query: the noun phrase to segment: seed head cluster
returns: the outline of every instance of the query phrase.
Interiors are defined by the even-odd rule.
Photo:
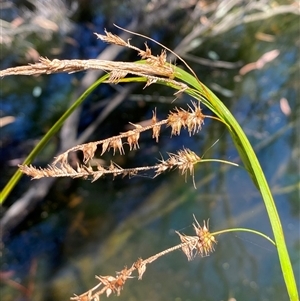
[[[144,126],[137,124],[130,123],[133,129],[127,131],[120,134],[103,140],[91,142],[76,146],[57,156],[52,164],[45,168],[37,168],[33,166],[21,165],[19,167],[22,172],[30,176],[34,179],[38,179],[44,177],[65,177],[89,179],[95,181],[105,175],[110,174],[114,176],[134,176],[141,172],[153,170],[156,177],[163,172],[176,168],[180,170],[182,174],[187,175],[188,171],[193,178],[194,172],[194,165],[200,162],[201,158],[192,151],[188,149],[179,150],[176,154],[168,153],[168,159],[160,159],[158,163],[152,166],[144,166],[132,168],[123,168],[119,166],[112,161],[109,166],[103,166],[99,164],[90,164],[95,157],[98,147],[102,147],[101,156],[112,149],[113,155],[117,153],[124,156],[126,147],[128,151],[133,151],[139,149],[139,141],[141,134],[146,131],[152,131],[152,136],[157,143],[162,126],[171,127],[171,135],[179,135],[182,129],[187,129],[190,135],[197,133],[201,128],[206,116],[202,114],[199,104],[192,102],[192,105],[186,110],[182,108],[176,108],[170,112],[166,119],[159,121],[154,110],[150,125]],[[78,162],[75,167],[69,163],[69,156],[71,152],[76,152],[80,150],[83,154],[83,163]]]
[[[182,130],[187,130],[190,136],[199,132],[202,128],[205,117],[214,118],[216,117],[203,115],[199,102],[193,102],[185,109],[181,107],[172,109],[164,120],[159,120],[154,109],[150,125],[145,126],[131,123],[132,129],[109,138],[74,146],[56,157],[52,164],[45,168],[37,168],[31,165],[19,165],[20,170],[34,179],[45,177],[65,177],[89,179],[95,181],[105,175],[120,176],[134,176],[141,172],[152,171],[155,177],[166,171],[177,168],[184,175],[190,174],[193,178],[194,186],[194,166],[202,159],[192,151],[186,148],[179,150],[175,153],[167,153],[167,158],[162,158],[155,164],[151,166],[143,166],[131,168],[123,168],[112,161],[108,165],[100,164],[95,155],[97,151],[101,149],[101,156],[112,150],[113,156],[117,153],[123,155],[127,152],[138,150],[141,134],[146,131],[152,131],[152,137],[158,143],[162,127],[171,128],[171,136],[179,136]],[[0,77],[12,75],[36,75],[63,72],[73,73],[90,69],[97,70],[102,70],[110,74],[105,83],[120,83],[127,76],[136,76],[146,78],[146,87],[157,82],[163,83],[176,89],[176,96],[189,88],[185,82],[176,80],[175,67],[165,61],[167,57],[165,49],[157,56],[152,55],[151,49],[145,44],[145,50],[139,49],[117,36],[105,31],[105,35],[95,34],[102,41],[135,50],[144,61],[143,63],[131,62],[121,62],[92,59],[88,60],[51,60],[41,57],[37,63],[24,66],[10,68],[0,71]],[[196,234],[192,237],[176,232],[179,236],[181,243],[152,256],[144,260],[139,258],[129,269],[126,267],[114,276],[96,276],[99,282],[95,287],[80,295],[76,295],[70,300],[83,301],[98,301],[104,293],[108,298],[113,293],[119,296],[128,278],[135,278],[132,275],[135,270],[140,281],[146,270],[148,264],[167,254],[176,250],[181,249],[190,261],[197,256],[207,256],[213,251],[216,240],[210,232],[206,223],[201,227],[194,216],[195,222],[193,226]],[[69,160],[70,156],[79,151],[83,154],[82,161]]]
[[[117,294],[119,296],[127,280],[136,277],[131,275],[137,270],[138,280],[141,280],[143,275],[146,271],[147,265],[153,262],[163,256],[176,250],[181,249],[187,257],[189,261],[193,259],[197,256],[207,256],[214,251],[214,246],[217,242],[213,235],[209,231],[208,226],[205,222],[202,228],[194,216],[195,223],[193,225],[196,235],[194,236],[187,236],[176,231],[180,238],[181,243],[154,255],[144,260],[140,258],[135,262],[132,265],[129,269],[126,266],[121,272],[116,272],[116,276],[96,276],[99,282],[95,287],[80,295],[76,295],[70,299],[76,301],[100,301],[100,296],[104,294],[108,297],[113,293]]]

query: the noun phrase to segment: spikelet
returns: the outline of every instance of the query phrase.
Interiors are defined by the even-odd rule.
[[[169,113],[168,118],[158,121],[156,115],[156,109],[153,113],[150,125],[143,125],[130,123],[134,128],[115,136],[98,141],[78,145],[57,156],[51,165],[45,168],[37,168],[33,166],[19,165],[21,172],[30,176],[34,179],[39,179],[43,177],[65,177],[89,179],[93,182],[105,175],[110,174],[114,177],[119,176],[132,176],[148,170],[154,170],[155,177],[168,170],[178,168],[181,172],[186,177],[188,173],[192,176],[195,187],[194,174],[194,165],[200,162],[201,158],[192,151],[188,149],[179,150],[176,154],[168,153],[168,158],[160,160],[159,163],[152,166],[145,166],[126,169],[116,165],[112,160],[109,167],[91,164],[90,163],[94,160],[97,149],[101,147],[101,156],[112,149],[114,156],[117,152],[121,155],[125,154],[124,145],[128,145],[130,151],[134,151],[139,149],[139,140],[142,133],[152,129],[152,137],[158,143],[161,127],[164,126],[171,127],[171,135],[179,135],[182,128],[187,129],[190,135],[197,133],[201,128],[206,116],[202,114],[199,104],[192,102],[192,105],[186,110],[182,108],[176,108]],[[80,151],[83,153],[83,164],[77,163],[76,168],[69,163],[69,153]]]
[[[75,295],[71,300],[80,301],[91,301],[100,300],[100,296],[105,293],[108,298],[113,292],[119,296],[126,282],[129,278],[133,278],[132,273],[137,269],[138,276],[138,280],[141,280],[146,270],[147,264],[149,264],[161,257],[176,250],[181,249],[187,257],[189,261],[193,259],[197,256],[208,256],[214,249],[214,245],[216,241],[213,235],[208,231],[208,223],[204,223],[202,228],[194,216],[195,223],[192,224],[197,235],[193,236],[187,236],[176,231],[179,236],[181,243],[173,247],[167,249],[144,260],[140,258],[135,262],[132,265],[128,270],[126,266],[121,272],[116,272],[116,276],[96,276],[99,282],[96,286],[79,296]]]

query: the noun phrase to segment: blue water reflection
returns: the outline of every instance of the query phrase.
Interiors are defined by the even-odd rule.
[[[230,167],[216,163],[201,163],[196,167],[194,176],[197,189],[193,187],[193,178],[181,176],[177,171],[152,179],[151,173],[129,179],[117,179],[113,181],[108,177],[92,183],[80,180],[60,180],[34,212],[22,224],[4,237],[1,267],[2,272],[12,272],[12,278],[26,287],[35,284],[34,300],[66,300],[75,293],[79,294],[96,285],[95,275],[112,275],[135,262],[140,257],[145,258],[179,243],[175,230],[193,236],[193,213],[201,224],[203,220],[210,220],[211,231],[235,227],[252,228],[273,237],[268,216],[260,195],[243,168]],[[208,86],[216,80],[225,88],[233,91],[234,97],[223,99],[242,125],[256,151],[273,193],[282,223],[295,274],[299,282],[299,148],[296,130],[296,111],[299,106],[299,88],[295,83],[294,65],[298,58],[298,50],[292,42],[289,47],[281,49],[280,55],[262,69],[250,72],[244,76],[237,76],[238,71],[214,70],[203,79]],[[280,269],[277,253],[274,246],[260,237],[246,233],[229,233],[215,237],[218,241],[215,252],[209,256],[189,262],[181,251],[174,252],[149,265],[142,281],[129,278],[120,297],[112,296],[110,300],[177,301],[210,300],[287,300],[287,293]],[[24,140],[38,139],[66,108],[74,84],[82,75],[57,74],[43,78],[20,81],[20,93],[14,94],[14,89],[6,87],[1,104],[2,114],[17,117],[15,122],[1,129],[1,138],[4,142],[1,151],[1,163],[11,174],[6,158],[13,159],[12,154],[17,144],[21,158],[26,154],[21,153]],[[170,139],[170,129],[163,130],[158,145],[154,144],[150,137],[141,139],[141,150],[125,158],[115,157],[122,164],[151,164],[163,154],[185,147],[190,148],[201,156],[205,153],[205,158],[215,158],[240,162],[230,137],[223,126],[214,121],[207,121],[199,134],[189,138],[188,132]],[[147,120],[155,106],[161,115],[167,114],[170,109],[190,101],[188,97],[184,96],[172,104],[148,103],[142,101],[123,104],[113,112],[110,120],[102,125],[94,135],[95,140],[125,128],[125,119]],[[104,47],[103,43],[96,39],[90,26],[78,24],[73,37],[77,44],[68,51],[68,58],[95,58]],[[105,86],[90,97],[84,107],[79,132],[89,125],[101,110],[92,111],[92,105],[113,92],[113,88]],[[3,281],[1,288],[6,300],[20,300],[21,293],[7,282]],[[248,58],[250,62],[270,50],[268,45],[260,44]],[[282,97],[287,99],[292,113],[288,116],[283,113],[279,102]],[[104,20],[98,16],[93,24],[99,32],[104,25]],[[224,60],[226,56],[226,43],[215,39],[212,44],[224,49]],[[31,95],[36,84],[42,87],[42,94],[35,98]],[[249,42],[241,40],[239,47],[247,47]],[[154,35],[158,40],[164,35],[157,31]],[[154,93],[157,88],[150,87],[146,93]],[[16,199],[22,193],[18,191],[12,198]],[[53,157],[51,152],[44,164]],[[238,82],[233,81],[234,76],[238,77]],[[203,75],[201,67],[197,72]],[[281,47],[274,42],[274,47]]]

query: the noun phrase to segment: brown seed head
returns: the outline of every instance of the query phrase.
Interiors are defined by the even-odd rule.
[[[205,221],[203,227],[200,226],[198,222],[194,215],[194,217],[196,224],[194,222],[193,225],[194,229],[199,239],[197,246],[199,254],[202,256],[207,256],[212,252],[214,251],[214,246],[217,242],[215,238],[209,231],[208,227],[208,223],[207,222],[207,227]]]

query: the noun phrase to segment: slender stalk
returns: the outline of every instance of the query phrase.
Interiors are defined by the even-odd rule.
[[[239,124],[231,113],[223,103],[218,98],[215,94],[206,87],[197,79],[183,70],[175,66],[176,77],[182,80],[186,83],[194,87],[198,91],[187,89],[185,92],[191,95],[200,101],[204,102],[220,119],[222,119],[227,126],[243,162],[252,180],[262,196],[270,221],[277,248],[278,255],[285,284],[291,301],[298,301],[299,299],[297,287],[289,255],[285,241],[285,239],[281,223],[277,209],[263,171],[255,153],[248,139]]]
[[[258,231],[252,229],[242,228],[233,228],[231,229],[227,229],[218,231],[211,233],[214,237],[215,236],[226,233],[231,232],[248,232],[261,236],[270,242],[275,246],[276,246],[276,244],[271,238],[264,234]]]

